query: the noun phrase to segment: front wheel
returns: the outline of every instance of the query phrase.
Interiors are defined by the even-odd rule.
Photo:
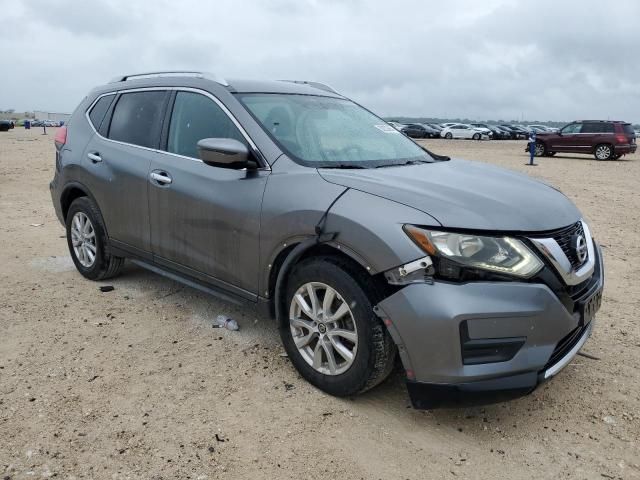
[[[601,144],[596,146],[594,153],[595,158],[600,161],[609,160],[613,155],[613,150],[611,146],[607,144]]]
[[[475,133],[472,138],[474,139],[472,140],[480,140],[481,136],[479,133]]]
[[[445,138],[448,139],[452,139],[453,137],[452,133],[450,132],[449,132],[445,134]]]
[[[73,261],[78,271],[85,277],[92,280],[102,280],[116,276],[120,271],[125,259],[117,257],[111,254],[105,229],[100,212],[96,204],[87,197],[80,197],[72,202],[66,217],[67,243]]]
[[[545,151],[546,149],[544,144],[540,142],[536,142],[535,147],[534,155],[538,157],[543,156],[545,155]]]
[[[387,377],[393,366],[396,353],[396,347],[381,321],[374,313],[371,298],[374,289],[370,277],[343,260],[335,257],[314,257],[298,264],[287,282],[286,303],[289,307],[288,317],[280,331],[285,350],[295,367],[305,379],[323,391],[336,396],[348,396],[363,392],[377,385]]]

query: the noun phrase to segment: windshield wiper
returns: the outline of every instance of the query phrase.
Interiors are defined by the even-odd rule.
[[[364,169],[369,168],[361,165],[349,164],[343,164],[337,163],[339,164],[324,165],[317,168],[338,169]]]
[[[382,168],[400,166],[411,165],[415,165],[425,163],[433,163],[432,161],[422,160],[410,160],[405,162],[399,163],[385,164],[376,166],[375,168]]]

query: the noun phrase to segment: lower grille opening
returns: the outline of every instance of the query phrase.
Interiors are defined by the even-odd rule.
[[[548,361],[543,370],[550,368],[563,358],[578,342],[585,332],[589,325],[578,327],[571,331],[571,332],[558,342]]]
[[[470,339],[468,335],[468,328],[467,321],[460,323],[460,331],[462,360],[464,365],[472,365],[501,362],[511,360],[525,343],[526,337],[489,338],[477,339]]]

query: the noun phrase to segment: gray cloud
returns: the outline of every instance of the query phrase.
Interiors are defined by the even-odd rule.
[[[603,2],[537,0],[533,2],[498,0],[441,2],[375,1],[272,0],[199,2],[195,0],[140,2],[118,0],[87,2],[80,0],[5,2],[3,6],[4,25],[0,32],[0,63],[6,79],[0,91],[0,108],[71,111],[88,90],[119,73],[176,68],[203,69],[231,77],[311,79],[328,83],[382,115],[411,115],[420,116],[556,120],[580,118],[618,118],[640,122],[640,65],[635,61],[640,51],[640,35],[634,23],[640,15],[638,0],[619,0],[613,5]]]

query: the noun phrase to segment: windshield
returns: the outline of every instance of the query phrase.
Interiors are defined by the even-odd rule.
[[[290,94],[243,94],[237,96],[240,100],[284,151],[295,160],[306,165],[316,167],[366,168],[395,165],[417,162],[433,162],[434,160],[425,150],[387,123],[361,107],[346,99],[317,96]]]

